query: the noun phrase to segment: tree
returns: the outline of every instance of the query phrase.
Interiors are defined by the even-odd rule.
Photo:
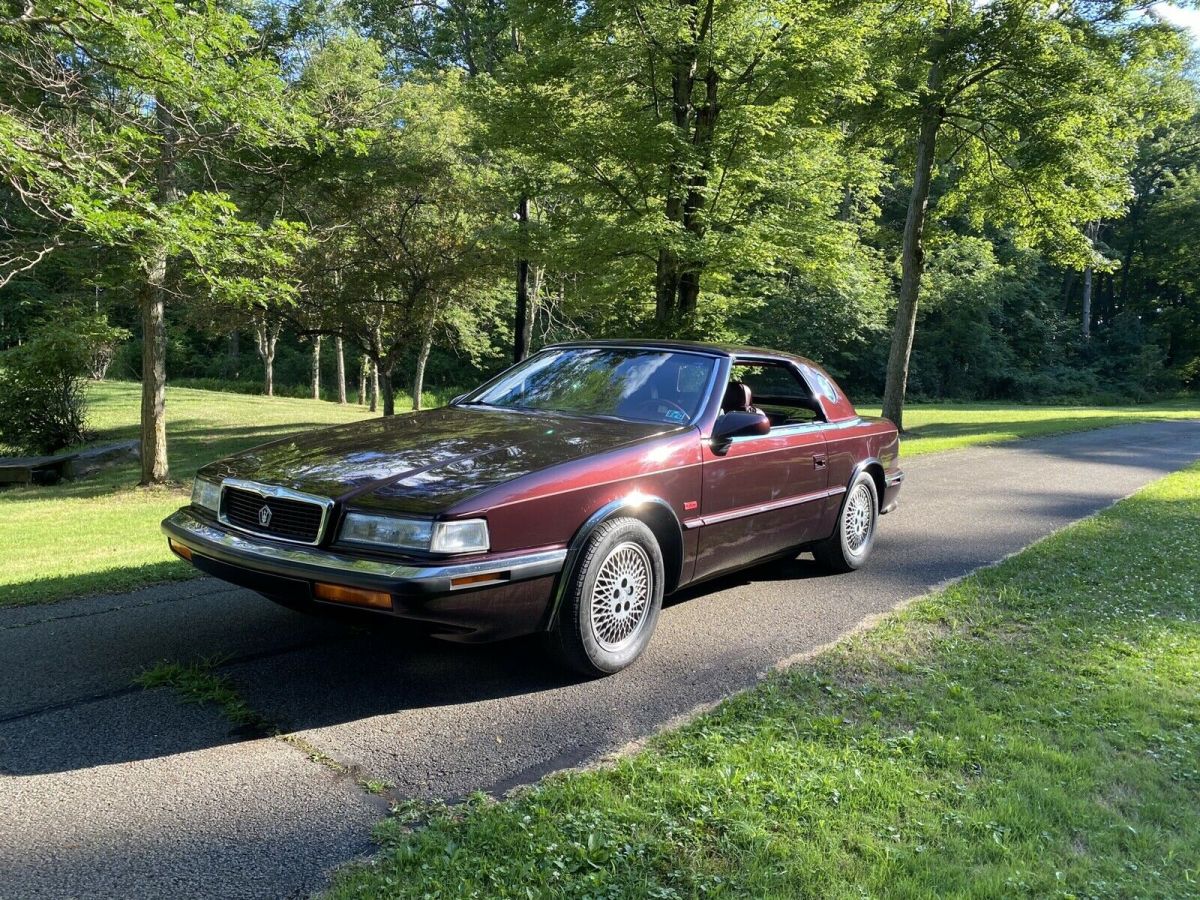
[[[486,235],[495,224],[486,205],[488,166],[470,153],[472,123],[463,99],[463,77],[455,72],[414,77],[396,88],[386,84],[382,56],[372,42],[353,37],[332,43],[314,58],[302,78],[319,122],[327,122],[334,111],[358,128],[356,140],[339,140],[311,169],[302,204],[315,238],[307,258],[305,286],[291,315],[301,331],[340,335],[357,343],[376,371],[385,415],[394,414],[394,371],[402,359],[413,360],[414,406],[419,404],[425,368],[435,337],[452,313],[474,304],[476,288],[494,278]]]
[[[1118,213],[1127,195],[1122,173],[1137,138],[1137,117],[1127,106],[1147,55],[1154,60],[1161,52],[1162,27],[1126,19],[1124,2],[1050,2],[942,0],[936,3],[918,2],[900,8],[901,21],[881,35],[875,49],[885,89],[869,111],[882,129],[892,125],[908,147],[911,176],[900,256],[901,277],[884,394],[884,415],[901,425],[925,257],[925,237],[930,200],[939,176],[943,214],[961,213],[976,227],[986,220],[1015,226],[1025,242],[1043,245],[1056,259],[1086,267],[1097,260],[1080,226]]]
[[[182,4],[152,0],[129,6],[86,0],[45,3],[28,0],[20,14],[0,20],[0,55],[7,75],[0,89],[0,177],[38,218],[53,225],[51,241],[39,250],[9,249],[6,264],[9,272],[34,265],[66,240],[82,238],[127,252],[139,263],[142,335],[142,483],[168,480],[165,420],[166,301],[192,283],[201,291],[242,298],[265,288],[243,275],[245,269],[277,265],[294,248],[298,231],[286,222],[262,224],[245,218],[215,176],[223,168],[264,163],[260,150],[280,141],[299,141],[305,127],[289,103],[276,63],[262,54],[257,34],[244,18],[211,0]],[[285,296],[292,286],[279,282],[270,287]]]
[[[707,283],[715,298],[731,288],[736,272],[788,263],[802,265],[818,246],[837,246],[842,225],[832,216],[854,171],[833,113],[864,88],[866,58],[861,49],[871,11],[850,17],[840,4],[764,0],[735,4],[690,0],[652,0],[633,4],[601,2],[587,5],[580,15],[551,4],[534,3],[520,30],[537,52],[508,56],[493,96],[495,114],[490,128],[496,140],[566,172],[562,188],[576,200],[566,252],[594,271],[618,265],[637,283],[639,297],[650,299],[659,330],[695,330],[701,287]]]

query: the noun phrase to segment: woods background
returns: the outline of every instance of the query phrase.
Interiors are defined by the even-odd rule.
[[[884,412],[902,423],[904,398],[1096,399],[1127,403],[1200,384],[1200,124],[1195,58],[1187,34],[1163,21],[1163,5],[1119,2],[833,2],[829,0],[356,0],[334,3],[0,0],[0,393],[5,397],[0,442],[23,443],[16,425],[46,407],[45,392],[70,395],[82,374],[142,380],[143,482],[166,481],[165,382],[378,403],[386,415],[432,388],[445,398],[547,342],[574,337],[667,336],[760,344],[816,357],[856,396],[884,397]]]

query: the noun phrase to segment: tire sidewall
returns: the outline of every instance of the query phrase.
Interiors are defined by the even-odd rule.
[[[878,491],[873,477],[868,472],[862,472],[855,478],[846,494],[842,509],[837,525],[837,536],[842,556],[848,569],[858,569],[867,561],[874,544],[879,518],[879,504]],[[870,530],[867,540],[857,552],[852,550],[847,543],[845,523],[851,497],[860,485],[865,486],[871,499],[871,519]]]
[[[574,635],[589,663],[600,674],[612,674],[628,666],[643,652],[655,630],[664,592],[664,561],[657,540],[648,526],[636,519],[618,519],[602,524],[590,538],[570,586],[570,611]],[[645,551],[650,562],[653,583],[648,603],[647,617],[633,643],[619,651],[610,651],[600,646],[593,633],[591,621],[591,598],[601,565],[614,548],[625,542],[635,542]]]

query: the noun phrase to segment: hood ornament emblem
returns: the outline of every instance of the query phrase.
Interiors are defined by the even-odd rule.
[[[264,504],[258,512],[258,521],[261,526],[265,527],[269,526],[272,516],[272,511],[269,506]]]

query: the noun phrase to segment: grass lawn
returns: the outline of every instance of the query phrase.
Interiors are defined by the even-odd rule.
[[[122,591],[161,581],[194,577],[195,570],[169,555],[157,523],[185,501],[193,474],[200,465],[229,453],[296,432],[367,417],[364,408],[317,401],[171,387],[167,389],[170,472],[180,485],[172,489],[139,489],[137,465],[117,467],[91,478],[53,487],[0,490],[0,607],[56,600],[90,593]],[[902,452],[911,455],[969,445],[1150,419],[1200,417],[1200,397],[1128,408],[983,404],[914,405],[906,412],[910,430]],[[133,383],[111,382],[91,386],[91,425],[105,442],[138,436],[139,386]],[[400,410],[409,405],[398,397]]]
[[[157,523],[188,500],[193,473],[199,466],[227,454],[289,434],[367,417],[365,408],[318,401],[224,393],[169,387],[167,392],[168,452],[172,477],[181,483],[175,488],[137,489],[140,472],[137,463],[110,468],[95,476],[50,487],[12,488],[0,491],[0,606],[50,601],[94,592],[127,590],[155,582],[194,577],[195,569],[170,555]],[[89,423],[103,442],[137,437],[140,389],[137,383],[110,382],[92,385]]]
[[[404,807],[377,829],[384,851],[372,862],[343,870],[329,893],[333,897],[1015,897],[1200,897],[1200,465],[1154,484],[1132,498],[940,593],[929,596],[810,662],[779,674],[606,769],[555,776],[500,803],[481,797],[459,807]]]
[[[1200,396],[1125,407],[1077,405],[1032,405],[995,402],[950,404],[914,404],[907,407],[904,414],[906,430],[901,453],[910,456],[959,448],[979,444],[991,444],[1015,439],[1089,430],[1132,422],[1180,418],[1200,418]],[[879,407],[860,407],[862,414],[880,415]]]

